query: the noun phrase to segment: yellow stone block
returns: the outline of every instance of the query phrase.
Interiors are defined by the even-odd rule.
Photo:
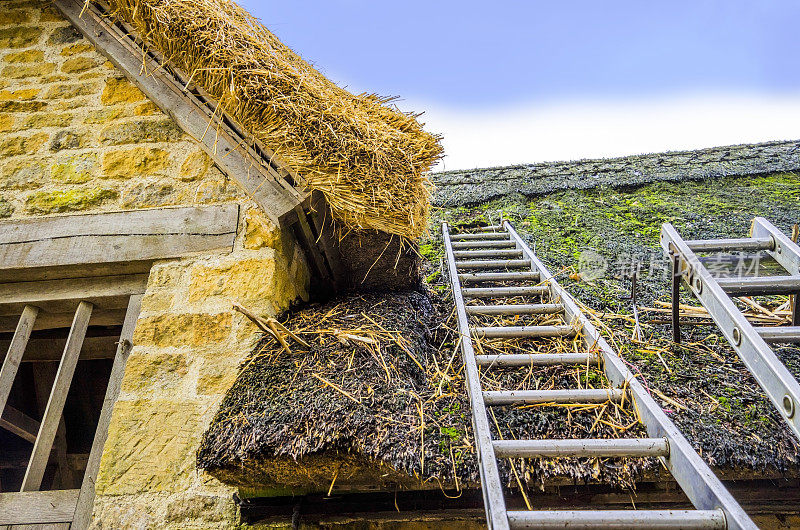
[[[73,117],[71,114],[63,113],[37,113],[29,116],[24,122],[23,128],[34,129],[50,127],[65,127],[70,125]]]
[[[189,154],[183,162],[180,169],[180,176],[181,180],[188,181],[195,180],[205,175],[211,164],[210,158],[202,151],[196,151]]]
[[[19,79],[31,77],[38,77],[45,76],[53,72],[55,68],[55,64],[41,62],[43,63],[27,64],[18,64],[7,66],[2,70],[2,75],[14,79]]]
[[[8,26],[20,24],[30,21],[30,14],[28,11],[20,10],[2,10],[0,13],[0,26]]]
[[[280,240],[280,230],[268,219],[263,214],[258,208],[250,208],[247,212],[244,245],[245,249],[258,249],[267,247],[274,248],[278,248]]]
[[[177,386],[188,371],[188,363],[186,355],[178,353],[141,353],[132,355],[126,365],[124,377],[122,383],[122,391],[128,393],[146,390],[173,388]]]
[[[31,136],[17,136],[4,139],[0,144],[0,154],[7,156],[12,156],[30,154],[34,154],[44,145],[48,138],[48,135],[44,133],[38,133]]]
[[[150,317],[140,318],[137,323],[133,339],[133,345],[168,347],[200,346],[225,340],[231,335],[231,313],[221,313],[219,314],[167,314]]]
[[[17,101],[30,100],[35,98],[39,94],[40,90],[37,88],[29,88],[31,89],[11,90],[0,90],[0,101]]]
[[[62,49],[61,54],[63,56],[70,56],[81,53],[89,52],[94,50],[94,46],[88,43],[80,42],[75,44],[69,45]]]
[[[200,368],[196,391],[198,395],[224,395],[231,387],[237,378],[239,358],[219,358],[217,359],[205,358]]]
[[[8,114],[0,114],[0,132],[7,132],[12,130],[14,122],[14,118]]]
[[[32,49],[19,52],[11,53],[4,57],[4,61],[8,63],[32,63],[39,62],[44,60],[44,53],[42,50]]]
[[[125,78],[109,78],[106,82],[106,84],[101,95],[101,102],[105,105],[111,105],[119,103],[136,102],[145,99],[145,95]]]
[[[59,190],[48,192],[37,192],[28,196],[25,202],[25,207],[29,213],[38,214],[44,214],[86,210],[100,205],[118,197],[118,192],[114,189],[94,187],[96,188],[74,188],[66,190]]]
[[[169,161],[167,151],[157,148],[137,147],[132,149],[111,151],[104,154],[102,162],[102,171],[105,176],[113,178],[126,178],[138,175],[151,175],[156,174],[166,169]]]
[[[65,73],[78,73],[86,71],[102,64],[103,60],[97,58],[85,56],[77,56],[66,60],[60,70]]]
[[[276,293],[275,278],[275,265],[274,254],[270,253],[270,257],[232,260],[226,264],[213,266],[197,265],[192,269],[189,290],[189,302],[196,302],[215,297],[220,297],[234,301],[245,301],[252,300],[263,301],[272,297]]]
[[[183,491],[189,486],[196,472],[194,455],[203,431],[201,424],[202,407],[198,403],[176,396],[176,401],[152,400],[120,401],[115,404],[95,489],[98,495],[115,495],[162,491]]]
[[[0,48],[22,48],[30,46],[36,43],[41,36],[42,30],[38,28],[22,26],[14,26],[0,29]]]
[[[161,114],[161,110],[153,103],[149,101],[138,105],[134,108],[134,115],[139,116],[145,116]]]

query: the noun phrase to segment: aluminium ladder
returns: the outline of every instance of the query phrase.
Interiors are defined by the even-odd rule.
[[[765,218],[757,217],[753,220],[749,239],[683,240],[674,227],[668,223],[661,226],[661,245],[672,262],[672,320],[676,343],[681,339],[678,320],[680,284],[684,281],[706,310],[798,438],[800,438],[800,414],[797,410],[800,400],[800,385],[772,350],[771,343],[800,343],[800,260],[800,247]],[[712,253],[717,252],[765,252],[786,270],[786,275],[774,276],[715,277],[704,264],[710,258],[698,257],[695,253]],[[731,296],[761,296],[787,294],[794,297],[794,307],[791,326],[754,327],[734,304]]]
[[[493,529],[532,528],[757,528],[688,442],[580,310],[575,302],[559,284],[520,237],[509,222],[487,227],[476,233],[451,234],[446,222],[441,226],[456,310],[486,515],[488,526]],[[560,457],[660,457],[696,509],[692,510],[555,510],[507,511],[497,458]],[[600,439],[493,440],[485,407],[521,404],[605,402],[610,399],[619,400],[626,393],[633,401],[650,438]],[[592,361],[602,362],[612,388],[508,391],[482,391],[480,369],[486,370],[562,364],[585,364]],[[581,334],[584,352],[561,354],[530,353],[526,354],[475,355],[472,336],[507,338],[530,337],[574,337],[578,329]],[[516,315],[521,314],[561,314],[566,325],[559,326],[481,327],[471,325],[470,317],[480,315]],[[544,303],[467,305],[465,299],[499,299],[537,296]],[[479,286],[463,288],[461,283]]]

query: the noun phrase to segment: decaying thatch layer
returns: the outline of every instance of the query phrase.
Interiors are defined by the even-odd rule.
[[[327,491],[332,482],[345,489],[363,484],[378,486],[434,487],[477,483],[478,475],[460,359],[448,318],[451,302],[442,301],[432,304],[428,296],[415,292],[354,296],[301,310],[285,323],[310,345],[310,349],[293,342],[290,354],[272,339],[265,339],[246,364],[207,433],[198,454],[198,464],[226,482],[249,487],[301,491]],[[492,417],[503,436],[521,438],[620,437],[640,432],[631,411],[609,404],[577,406],[573,409],[546,407],[500,407]],[[516,462],[514,471],[505,463],[501,470],[508,484],[535,489],[556,476],[567,482],[597,481],[629,487],[644,469],[658,470],[653,460],[566,459]],[[508,388],[574,387],[578,378],[582,385],[603,385],[602,370],[587,366],[576,371],[574,367],[547,367],[510,375],[503,383]],[[500,383],[495,373],[485,380],[488,389]],[[566,340],[561,348],[575,347]],[[537,347],[529,342],[520,348]],[[480,347],[496,348],[487,342]]]
[[[356,96],[337,86],[318,72],[280,41],[256,19],[231,0],[107,0],[117,17],[133,26],[146,42],[191,76],[192,80],[218,100],[223,108],[292,169],[301,175],[311,188],[324,193],[335,216],[350,228],[371,228],[408,237],[416,237],[426,230],[429,194],[427,180],[423,175],[443,155],[439,137],[425,132],[413,114],[402,113],[387,104],[393,99],[364,94]]]

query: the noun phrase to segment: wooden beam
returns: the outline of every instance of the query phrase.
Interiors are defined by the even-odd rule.
[[[142,296],[138,295],[131,297],[121,333],[98,424],[83,479],[72,529],[79,530],[85,530],[91,522],[91,515],[95,494],[95,480],[99,470],[102,453],[108,436],[108,430],[114,405],[120,392],[125,368],[132,345],[132,337],[136,322],[140,311]]]
[[[74,318],[74,312],[69,313],[47,314],[40,314],[37,318],[34,324],[34,330],[40,330],[60,328],[69,328]],[[95,326],[111,326],[120,325],[124,322],[125,309],[115,309],[111,310],[103,310],[93,311],[91,318],[90,325]],[[0,333],[6,333],[13,332],[18,319],[16,317],[0,316]]]
[[[21,362],[56,362],[60,360],[65,344],[66,338],[31,338],[28,342],[28,347]],[[116,346],[119,337],[112,336],[85,337],[79,360],[114,359]],[[10,340],[0,340],[0,362],[4,353],[1,353],[9,346]]]
[[[74,312],[81,299],[90,302],[97,308],[108,309],[121,309],[126,307],[129,295],[144,293],[149,274],[138,274],[136,275],[108,276],[89,278],[81,278],[28,282],[3,283],[0,288],[0,316],[19,314],[26,304],[34,304],[45,313],[57,313]]]
[[[0,418],[0,427],[9,431],[32,443],[36,441],[37,434],[40,427],[40,422],[30,417],[26,414],[7,404]]]
[[[71,523],[78,499],[79,489],[68,490],[47,491],[39,492],[20,492],[0,493],[0,525]]]
[[[242,129],[206,94],[188,89],[189,77],[172,66],[164,63],[154,51],[143,51],[144,47],[131,36],[134,32],[120,22],[103,14],[95,3],[86,4],[81,0],[55,0],[54,4],[75,27],[88,39],[162,110],[174,119],[184,132],[193,137],[222,171],[241,186],[276,224],[298,204],[304,200],[306,194],[297,190],[287,177],[300,178],[296,175],[290,175],[287,169],[278,162],[274,154],[251,138],[246,138]]]
[[[23,310],[18,322],[13,336],[11,340],[0,370],[0,416],[2,416],[6,406],[21,360],[22,359],[39,310],[36,306],[27,305]]]
[[[238,223],[238,204],[227,204],[201,207],[172,208],[39,218],[0,222],[0,270],[152,260],[190,256],[202,253],[232,250]]]
[[[67,458],[66,433],[66,427],[63,412],[59,421],[54,442],[54,449],[49,456],[51,460],[55,459],[58,466],[58,476],[54,477],[52,485],[45,489],[66,489],[74,487],[73,480],[73,474]],[[55,377],[57,367],[52,363],[43,364],[39,363],[33,367],[34,389],[40,415],[44,416],[49,396]],[[60,480],[57,486],[56,479]]]
[[[63,354],[32,453],[30,462],[22,484],[21,491],[35,491],[39,489],[45,469],[63,411],[69,389],[92,312],[92,304],[82,301],[76,312],[65,347]]]

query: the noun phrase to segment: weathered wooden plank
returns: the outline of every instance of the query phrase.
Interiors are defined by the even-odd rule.
[[[69,328],[74,318],[74,312],[66,313],[50,314],[42,313],[38,316],[34,325],[34,330],[39,330],[59,328]],[[93,326],[109,326],[120,325],[124,322],[125,309],[114,309],[112,310],[103,310],[93,311],[90,323]],[[18,319],[14,317],[0,316],[0,333],[6,333],[13,332]]]
[[[82,301],[76,312],[65,347],[63,354],[32,453],[30,462],[22,484],[21,491],[34,491],[39,489],[47,462],[51,451],[68,393],[92,311],[92,304]]]
[[[174,119],[182,129],[196,140],[221,170],[241,186],[276,224],[305,198],[305,193],[298,191],[271,165],[277,163],[273,153],[256,154],[250,141],[232,128],[230,117],[219,111],[213,102],[205,101],[185,88],[185,83],[179,82],[171,68],[163,66],[153,53],[142,53],[142,48],[130,36],[130,32],[119,27],[97,12],[97,6],[77,0],[55,0],[55,5],[89,40],[160,108]]]
[[[0,416],[4,412],[19,365],[23,356],[39,310],[37,307],[28,305],[23,309],[0,370]]]
[[[79,494],[79,489],[67,490],[48,491],[38,492],[20,492],[0,493],[0,524],[11,525],[15,524],[58,523],[68,523],[72,521]]]
[[[136,295],[131,297],[120,337],[101,412],[91,450],[87,463],[73,524],[73,529],[82,530],[88,527],[91,520],[91,513],[95,495],[94,485],[99,468],[103,449],[106,442],[114,404],[119,394],[126,364],[132,345],[132,337],[136,322],[140,311],[142,296]]]
[[[55,459],[58,466],[58,474],[54,479],[53,484],[46,489],[66,489],[74,487],[73,480],[73,474],[67,458],[66,433],[66,427],[63,412],[59,420],[54,443],[54,450],[50,456],[50,460]],[[39,363],[33,367],[34,389],[39,409],[39,413],[43,418],[52,386],[55,379],[57,366],[53,363]]]
[[[0,418],[0,427],[5,429],[32,443],[35,442],[40,425],[40,423],[12,406],[7,405]]]
[[[60,360],[65,345],[66,337],[62,338],[31,338],[28,342],[28,347],[22,359],[22,363],[31,362],[52,362]],[[114,358],[118,337],[114,336],[85,337],[79,360],[110,359]],[[3,358],[10,342],[6,340],[0,340],[0,363]]]
[[[238,217],[238,204],[198,207],[174,208],[51,217],[0,222],[0,270],[34,267],[53,267],[70,265],[151,260],[188,256],[206,252],[231,250],[237,229]]]

